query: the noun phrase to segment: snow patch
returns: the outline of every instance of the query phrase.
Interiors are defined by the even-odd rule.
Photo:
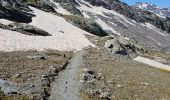
[[[122,35],[108,25],[105,23],[107,22],[105,22],[99,18],[97,18],[96,21],[102,28],[104,30],[109,30],[113,32],[113,33],[118,35],[120,36]]]
[[[163,36],[167,36],[165,33],[161,32],[159,32],[161,31],[157,29],[159,28],[157,28],[153,25],[149,23],[145,23],[144,26],[148,27],[150,29],[155,31],[161,35]]]
[[[157,62],[148,58],[146,58],[138,56],[139,57],[137,57],[134,59],[133,60],[146,64],[156,68],[163,69],[170,71],[170,66]]]
[[[31,20],[33,20],[31,24],[30,22],[30,25],[33,25],[46,31],[51,34],[53,35],[51,36],[45,36],[47,37],[41,36],[30,36],[26,35],[13,31],[8,30],[0,29],[0,51],[14,51],[37,50],[41,51],[49,49],[55,50],[66,51],[77,51],[81,50],[86,47],[93,46],[91,47],[96,47],[96,46],[89,42],[89,40],[85,37],[85,33],[86,34],[90,35],[90,33],[84,31],[74,26],[66,21],[65,20],[64,18],[45,12],[32,7],[30,7],[33,11],[36,16]]]
[[[13,22],[5,19],[0,19],[0,23],[6,25],[8,25]]]

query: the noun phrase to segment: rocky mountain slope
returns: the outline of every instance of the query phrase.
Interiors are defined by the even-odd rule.
[[[0,71],[0,97],[13,98],[26,98],[39,100],[57,100],[57,98],[65,100],[71,100],[68,98],[80,100],[101,100],[130,99],[163,99],[168,100],[170,97],[168,82],[169,84],[170,58],[170,18],[162,18],[151,12],[131,7],[124,3],[117,0],[0,0],[0,69],[3,71]]]
[[[161,8],[153,4],[147,3],[138,2],[134,5],[132,6],[139,9],[147,10],[156,14],[161,17],[166,18],[166,17],[170,17],[170,8]]]

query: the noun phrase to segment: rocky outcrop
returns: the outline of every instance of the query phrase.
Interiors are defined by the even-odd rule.
[[[97,24],[96,24],[94,20],[84,18],[81,16],[67,15],[62,15],[62,17],[64,17],[67,21],[76,26],[92,34],[99,36],[107,36],[108,34]]]
[[[139,48],[136,48],[134,44],[131,44],[131,42],[121,37],[116,38],[112,39],[111,39],[106,42],[104,47],[108,49],[112,54],[116,54],[126,56],[130,56],[128,57],[133,58],[137,56],[137,50],[139,50]]]
[[[10,29],[12,29],[14,31],[20,32],[20,33],[28,35],[34,35],[37,36],[35,35],[46,36],[50,36],[52,35],[47,32],[43,30],[32,25],[27,24],[23,23],[12,23],[9,25]]]
[[[51,0],[51,1],[49,0],[41,0],[39,1],[43,4],[45,4],[51,7],[56,8],[57,8],[56,4],[54,4],[55,1],[56,3],[60,4],[63,8],[75,15],[82,15],[80,11],[76,8],[78,5],[78,4],[75,0]],[[53,1],[54,1],[53,3],[52,1]]]
[[[32,21],[32,17],[35,15],[28,13],[26,13],[32,10],[30,9],[29,9],[28,5],[26,5],[17,1],[12,0],[8,0],[4,1],[6,0],[1,0],[0,3],[0,19],[5,18],[3,19],[7,19],[12,21],[21,22],[28,23]]]

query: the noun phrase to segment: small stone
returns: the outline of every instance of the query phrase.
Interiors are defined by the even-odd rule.
[[[95,73],[94,72],[88,68],[83,68],[83,72],[91,74],[91,75]]]
[[[53,70],[57,69],[54,67],[56,66],[50,66],[49,68]]]
[[[141,85],[148,86],[149,86],[149,83],[141,83]]]
[[[134,97],[138,97],[138,95],[134,95]]]
[[[94,79],[87,81],[87,83],[92,84],[95,82],[95,79]]]
[[[86,82],[83,80],[78,81],[81,83],[82,83]]]
[[[29,77],[30,75],[30,77],[34,75],[30,74],[28,74]]]
[[[107,82],[110,84],[114,84],[114,82],[110,80],[110,81]]]
[[[122,88],[122,87],[119,83],[117,86],[118,88]]]
[[[35,87],[32,83],[30,86],[31,87]]]
[[[15,77],[17,78],[21,77],[21,74],[16,74]]]
[[[116,100],[116,96],[114,95],[113,95],[109,98],[112,100]]]
[[[100,94],[100,98],[106,98],[104,99],[109,98],[109,93],[108,92],[104,92]]]
[[[42,78],[48,78],[48,76],[46,75],[42,75]]]
[[[102,79],[103,81],[104,77],[101,73],[97,73],[97,77],[98,79]]]

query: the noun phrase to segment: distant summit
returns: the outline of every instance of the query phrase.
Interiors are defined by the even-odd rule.
[[[158,6],[154,4],[149,3],[145,2],[147,3],[137,2],[136,3],[136,4],[132,6],[139,9],[147,10],[156,14],[161,17],[165,17],[163,18],[167,17],[170,17],[170,8],[161,8]]]

